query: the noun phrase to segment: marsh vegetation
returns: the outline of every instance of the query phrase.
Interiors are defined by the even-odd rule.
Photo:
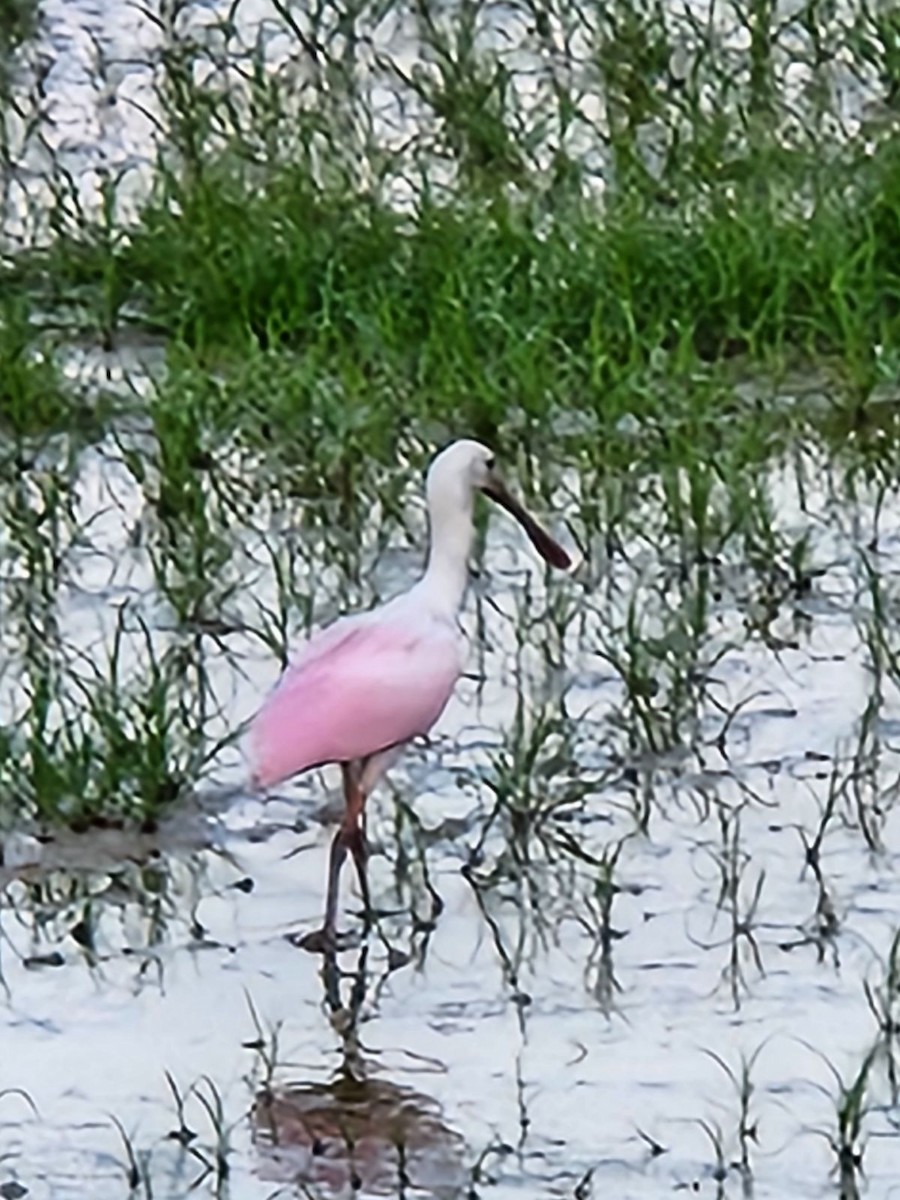
[[[158,1197],[368,1194],[646,1196],[681,1188],[719,1197],[887,1197],[899,1174],[897,804],[900,775],[900,513],[897,506],[900,337],[900,17],[889,4],[432,2],[31,4],[0,2],[0,972],[6,1052],[0,1077],[0,1193]],[[366,947],[320,965],[286,938],[317,922],[335,780],[321,772],[266,800],[245,790],[240,729],[306,630],[404,587],[420,567],[425,533],[420,477],[435,446],[460,434],[491,441],[516,485],[585,558],[572,578],[547,578],[501,517],[483,524],[466,617],[472,668],[431,742],[404,758],[370,814],[378,929]]]

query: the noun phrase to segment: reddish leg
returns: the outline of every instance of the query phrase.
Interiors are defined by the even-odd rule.
[[[314,948],[322,943],[326,946],[333,946],[337,940],[336,927],[339,898],[340,874],[348,849],[354,859],[363,900],[366,927],[370,918],[370,900],[367,877],[367,849],[363,824],[365,795],[360,784],[361,771],[357,763],[342,764],[345,800],[345,812],[341,823],[333,839],[330,854],[324,925],[320,936],[312,935],[307,944]]]
[[[367,796],[383,773],[400,752],[400,746],[388,748],[366,759],[341,764],[345,799],[345,812],[340,826],[333,839],[330,854],[324,924],[322,930],[306,935],[302,940],[303,947],[315,951],[333,949],[337,941],[336,925],[339,900],[340,874],[348,849],[354,860],[364,907],[364,923],[367,930],[373,918],[367,876],[367,845],[364,826],[364,808]]]
[[[325,903],[325,923],[323,931],[326,941],[334,942],[337,923],[337,903],[341,887],[341,869],[348,850],[353,856],[365,911],[367,924],[371,906],[368,897],[368,878],[366,874],[366,836],[364,826],[364,811],[367,798],[359,783],[359,771],[355,763],[342,763],[344,808],[343,819],[331,843],[331,853],[328,871],[328,898]]]

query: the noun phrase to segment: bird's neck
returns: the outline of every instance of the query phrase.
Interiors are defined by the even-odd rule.
[[[432,608],[443,615],[455,617],[462,605],[468,583],[470,554],[474,537],[474,529],[471,498],[466,496],[468,502],[461,505],[431,506],[429,514],[430,534],[430,547],[427,565],[421,584]]]

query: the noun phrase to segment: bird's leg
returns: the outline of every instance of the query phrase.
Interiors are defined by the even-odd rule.
[[[345,798],[345,815],[336,839],[340,839],[342,859],[348,849],[355,862],[363,903],[364,925],[367,931],[372,922],[373,912],[367,875],[368,847],[365,830],[365,802],[376,783],[402,750],[401,746],[387,748],[367,758],[342,764]],[[333,902],[337,904],[337,887],[335,883]],[[333,899],[329,889],[329,900]]]
[[[341,823],[333,838],[330,853],[326,905],[322,939],[326,945],[333,945],[336,940],[336,928],[339,893],[340,874],[348,849],[354,858],[360,882],[367,925],[370,911],[369,893],[366,872],[366,846],[364,834],[361,824],[365,795],[359,784],[360,765],[354,762],[342,764],[345,804],[345,812]]]
[[[338,943],[337,922],[340,888],[340,874],[349,848],[357,865],[368,923],[369,896],[365,870],[365,843],[360,826],[364,797],[359,784],[362,763],[356,762],[341,763],[345,798],[345,811],[342,821],[333,838],[330,850],[324,921],[322,929],[304,935],[300,942],[303,947],[314,952],[333,953]]]
[[[341,824],[333,838],[330,854],[324,925],[321,930],[305,935],[301,940],[303,947],[315,952],[325,951],[336,946],[338,939],[336,930],[340,874],[348,849],[352,855],[357,871],[364,909],[364,923],[367,930],[371,924],[373,915],[367,876],[368,851],[364,825],[364,808],[367,797],[377,781],[403,748],[398,745],[384,750],[363,760],[355,760],[341,764],[345,799],[345,811]]]
[[[371,905],[367,874],[368,849],[365,833],[365,814],[364,810],[366,795],[363,785],[365,774],[365,764],[350,763],[343,766],[346,808],[344,820],[341,828],[344,844],[350,851],[356,867],[363,904],[365,929],[368,929],[371,919]]]
[[[355,816],[353,827],[348,836],[347,844],[355,861],[364,907],[364,923],[367,931],[372,922],[373,914],[367,876],[368,848],[365,830],[365,801],[378,781],[403,750],[402,744],[387,748],[365,759],[347,766],[345,773],[345,785],[347,801],[347,813]]]
[[[321,939],[326,946],[333,945],[336,940],[336,921],[339,893],[340,872],[346,855],[347,846],[343,838],[343,825],[336,832],[332,841],[330,852],[326,903],[324,923],[321,933]]]
[[[367,876],[368,849],[364,826],[364,820],[360,820],[351,835],[352,839],[348,844],[356,867],[363,904],[364,916],[364,926],[368,930],[372,916],[372,909]]]

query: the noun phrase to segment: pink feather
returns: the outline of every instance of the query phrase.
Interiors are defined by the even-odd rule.
[[[442,713],[462,669],[459,634],[452,626],[404,603],[377,613],[344,618],[313,636],[295,663],[288,668],[252,722],[249,741],[254,783],[268,787],[315,765],[361,759],[427,732]]]

